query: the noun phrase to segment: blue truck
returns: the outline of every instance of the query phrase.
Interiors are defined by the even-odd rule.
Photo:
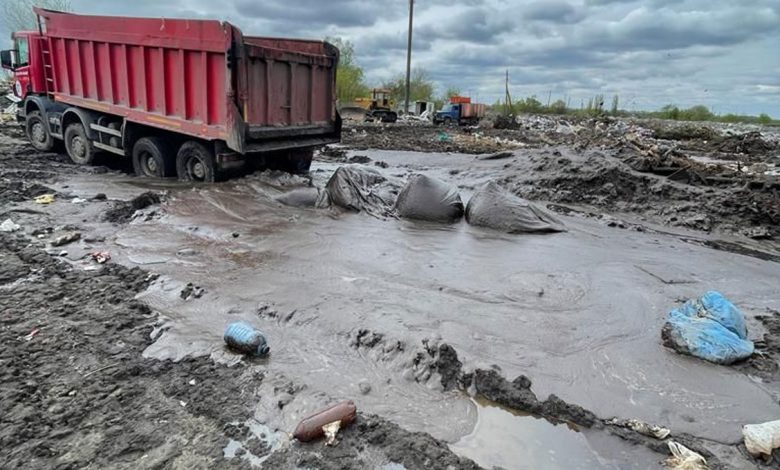
[[[469,97],[454,96],[450,98],[450,102],[444,106],[442,110],[435,112],[433,120],[434,124],[455,125],[466,125],[477,124],[485,114],[487,106],[484,104],[472,103]]]

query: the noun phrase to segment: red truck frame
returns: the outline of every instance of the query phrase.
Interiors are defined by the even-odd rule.
[[[327,42],[244,36],[238,28],[226,22],[206,20],[132,18],[79,15],[35,8],[40,30],[13,33],[14,49],[0,52],[3,67],[14,72],[14,93],[21,99],[18,115],[34,148],[49,152],[61,140],[70,158],[77,164],[90,164],[99,151],[131,157],[137,175],[171,177],[189,181],[215,181],[229,169],[243,167],[250,159],[265,166],[295,172],[307,172],[316,147],[340,141],[341,120],[336,110],[335,82],[339,55],[337,48]]]

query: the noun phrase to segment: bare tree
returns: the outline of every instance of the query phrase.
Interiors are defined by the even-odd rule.
[[[37,18],[33,11],[33,6],[38,6],[43,8],[61,11],[71,11],[71,0],[4,0],[0,9],[1,20],[9,31],[33,30],[37,29]]]

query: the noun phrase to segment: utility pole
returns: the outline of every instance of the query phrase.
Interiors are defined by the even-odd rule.
[[[505,115],[511,115],[513,110],[511,97],[509,89],[509,71],[507,68],[506,72],[505,87]]]
[[[408,41],[407,53],[406,76],[405,105],[404,114],[408,113],[409,109],[411,80],[411,63],[412,43],[413,21],[413,16],[414,0],[409,0],[409,18]]]

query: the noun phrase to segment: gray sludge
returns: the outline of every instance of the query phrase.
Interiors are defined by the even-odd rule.
[[[319,197],[319,192],[317,188],[310,187],[312,188],[298,188],[287,192],[275,198],[279,202],[285,205],[295,207],[314,207]]]
[[[548,212],[506,190],[495,182],[491,181],[477,191],[468,202],[465,215],[468,222],[473,225],[491,228],[509,233],[550,232],[559,232],[566,231],[565,225]]]
[[[396,199],[395,208],[399,216],[405,218],[441,222],[453,222],[459,220],[464,215],[464,206],[456,188],[437,179],[421,174],[412,175]]]
[[[388,201],[392,200],[392,190],[387,179],[374,170],[344,166],[338,168],[320,193],[319,197],[316,203],[316,208],[324,208],[337,207],[358,212],[364,211],[374,216],[380,217],[389,215],[391,205]]]

